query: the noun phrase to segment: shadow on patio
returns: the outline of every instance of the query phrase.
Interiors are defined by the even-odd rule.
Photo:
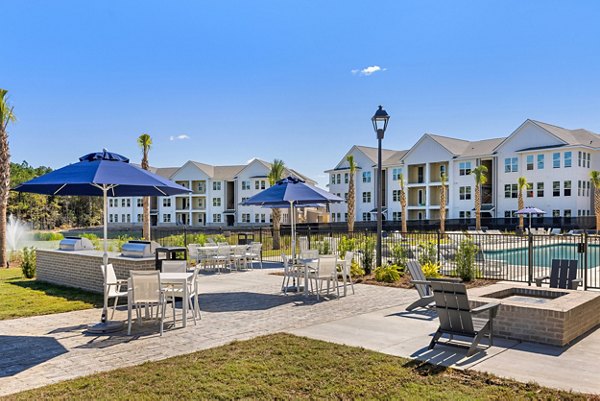
[[[65,353],[68,352],[56,339],[48,337],[31,336],[12,336],[0,335],[0,365],[0,377],[12,376]]]

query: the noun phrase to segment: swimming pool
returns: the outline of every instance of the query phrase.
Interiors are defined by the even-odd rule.
[[[579,260],[579,266],[583,267],[583,254],[579,254],[577,243],[545,245],[534,245],[533,250],[533,265],[541,267],[551,267],[551,259],[575,259]],[[518,248],[498,250],[484,250],[486,258],[505,261],[510,265],[515,265],[528,266],[528,247],[523,248]],[[587,268],[593,268],[600,265],[600,245],[588,245],[587,254]]]

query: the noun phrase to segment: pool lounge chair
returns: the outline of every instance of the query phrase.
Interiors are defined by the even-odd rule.
[[[550,276],[547,276],[535,278],[536,286],[540,288],[545,280],[549,280],[549,284],[550,288],[555,288],[577,290],[582,283],[582,279],[577,279],[578,260],[574,259],[573,260],[565,259],[552,259]]]
[[[465,284],[459,283],[441,282],[432,281],[420,283],[431,286],[435,303],[435,307],[439,318],[440,324],[429,345],[428,349],[433,349],[436,344],[441,344],[464,347],[464,345],[454,342],[454,336],[473,338],[468,346],[467,357],[472,356],[479,350],[478,345],[486,335],[489,339],[489,347],[493,346],[493,321],[500,305],[499,303],[490,303],[471,309],[469,303]],[[448,341],[439,341],[444,334],[450,336]],[[476,315],[482,314],[488,312],[488,317],[477,317]]]
[[[420,298],[406,307],[406,311],[411,311],[417,308],[428,308],[433,302],[433,294],[428,283],[431,281],[439,281],[460,282],[461,280],[457,278],[431,279],[426,279],[420,264],[418,261],[412,260],[407,262],[407,267],[411,275],[412,280],[410,281],[414,284]]]

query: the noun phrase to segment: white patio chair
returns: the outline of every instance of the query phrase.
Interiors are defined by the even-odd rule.
[[[127,288],[128,280],[118,280],[117,278],[112,264],[107,265],[101,265],[102,274],[104,279],[107,284],[107,300],[114,298],[114,303],[113,308],[110,319],[112,319],[117,306],[119,297],[126,297],[128,293]],[[123,291],[123,285],[126,288]]]
[[[337,255],[338,251],[339,238],[329,237],[325,237],[323,241],[329,244],[329,251],[331,255]]]
[[[164,273],[185,273],[187,270],[187,262],[182,260],[163,260],[162,262],[161,271]]]
[[[321,256],[318,260],[318,265],[316,269],[309,271],[309,279],[315,280],[315,288],[318,300],[322,291],[323,281],[327,281],[327,295],[329,294],[332,282],[337,291],[338,300],[339,298],[339,289],[337,277],[337,258],[334,256]]]
[[[132,310],[135,306],[138,324],[141,324],[141,317],[140,308],[149,306],[152,307],[157,306],[157,319],[160,315],[160,335],[163,335],[164,318],[166,311],[167,299],[161,285],[160,276],[160,272],[156,271],[130,271],[130,288],[128,296],[128,335],[131,335],[132,321]],[[175,310],[173,304],[173,320],[175,320]]]
[[[221,272],[221,265],[225,270],[231,267],[232,260],[231,253],[231,246],[227,243],[219,243],[218,245],[217,252],[214,258],[214,261],[219,273]]]
[[[301,258],[299,259],[318,259],[319,257],[319,251],[315,249],[307,249],[303,251],[302,250],[299,257]]]
[[[302,236],[298,238],[298,240],[300,251],[301,252],[309,249],[309,246],[308,237],[304,236]]]
[[[262,254],[262,243],[258,243],[255,242],[251,243],[249,248],[247,252],[246,253],[246,259],[250,264],[250,266],[253,270],[254,266],[254,263],[257,262],[259,263],[261,269],[263,268],[262,263],[261,252]]]
[[[217,244],[214,240],[213,238],[209,237],[206,240],[206,244],[210,245],[211,246],[216,246]]]
[[[188,244],[187,246],[188,252],[188,256],[190,260],[195,260],[197,266],[200,262],[199,261],[199,254],[198,250],[199,244]]]
[[[347,293],[347,286],[349,282],[352,290],[352,294],[355,294],[352,277],[351,276],[351,267],[354,255],[354,252],[346,251],[344,259],[342,265],[342,269],[341,274],[343,283],[344,291],[344,297]]]
[[[283,268],[284,268],[283,276],[282,287],[281,291],[287,295],[287,290],[289,286],[290,279],[293,279],[297,286],[298,281],[296,280],[300,278],[300,271],[297,266],[293,265],[288,257],[285,253],[282,253]]]
[[[232,259],[235,265],[237,270],[239,270],[243,264],[244,269],[248,268],[247,267],[247,255],[246,257],[249,247],[246,245],[238,245],[233,248],[233,250]]]

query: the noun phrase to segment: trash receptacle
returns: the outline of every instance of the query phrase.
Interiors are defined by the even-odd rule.
[[[187,260],[187,247],[160,247],[156,248],[155,257],[155,266],[156,270],[161,270],[163,260]]]
[[[238,245],[247,245],[254,241],[254,234],[252,233],[238,233]]]

